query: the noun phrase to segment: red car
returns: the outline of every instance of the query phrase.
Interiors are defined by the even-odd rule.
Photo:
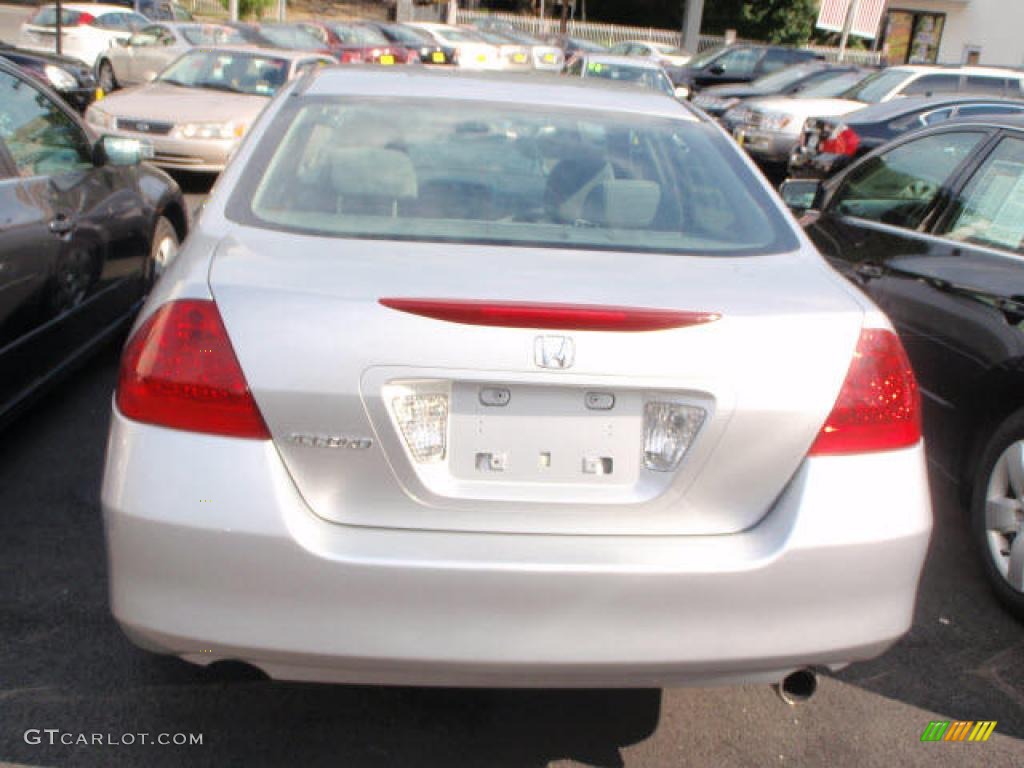
[[[309,21],[297,23],[304,31],[316,37],[343,63],[369,63],[387,65],[420,63],[420,57],[417,51],[412,51],[389,41],[377,27],[362,23],[326,22]]]

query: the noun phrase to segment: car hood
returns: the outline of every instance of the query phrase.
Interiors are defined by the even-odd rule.
[[[799,118],[805,118],[813,116],[833,116],[842,115],[863,108],[864,104],[860,102],[844,99],[776,97],[778,98],[764,98],[748,101],[746,107],[766,113],[780,113]]]
[[[116,117],[131,117],[171,123],[190,122],[223,122],[238,120],[248,123],[255,119],[268,102],[269,97],[196,88],[185,88],[158,82],[118,92],[104,99],[99,106],[102,111]]]

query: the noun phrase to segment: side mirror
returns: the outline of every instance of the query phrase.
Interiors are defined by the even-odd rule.
[[[725,67],[719,64],[715,64],[708,69],[709,73],[713,75],[721,75],[725,73]]]
[[[685,86],[677,86],[674,90],[675,96],[678,100],[683,101],[687,100],[690,94],[689,88]]]
[[[786,205],[795,213],[799,215],[816,208],[819,202],[822,186],[820,180],[810,179],[791,179],[783,182],[778,191]]]
[[[144,160],[148,160],[154,158],[154,151],[151,143],[143,140],[107,135],[103,135],[96,145],[95,154],[98,165],[108,165],[124,167],[137,165]]]

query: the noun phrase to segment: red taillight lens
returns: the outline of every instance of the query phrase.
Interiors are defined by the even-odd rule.
[[[850,128],[845,126],[840,126],[833,131],[832,135],[821,143],[820,150],[821,153],[835,154],[847,156],[854,156],[859,146],[860,138],[858,134]]]
[[[395,310],[449,322],[472,325],[520,328],[631,332],[654,331],[702,324],[718,320],[720,316],[716,313],[609,306],[512,302],[493,302],[462,300],[381,298],[378,303]]]
[[[269,439],[270,435],[248,386],[215,303],[208,300],[180,300],[163,305],[143,323],[129,341],[122,358],[116,397],[117,407],[125,417],[142,422],[175,429],[244,438]]]
[[[86,12],[80,12],[76,21],[77,25],[80,26],[91,25],[95,20],[94,16]]]
[[[341,63],[360,63],[364,60],[361,52],[355,51],[343,51],[341,55]]]
[[[879,329],[864,329],[861,333],[852,362],[836,403],[810,450],[811,455],[843,454],[892,450],[915,445],[921,439],[920,402],[915,376],[901,343],[892,331]]]

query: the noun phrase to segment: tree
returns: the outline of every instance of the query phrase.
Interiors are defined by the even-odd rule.
[[[238,0],[238,11],[240,19],[253,18],[251,19],[259,20],[265,10],[276,4],[276,0]],[[220,0],[222,6],[227,10],[229,6],[229,0]]]
[[[813,33],[817,13],[816,0],[756,0],[742,3],[741,15],[743,20],[744,36],[780,44],[802,44],[807,42]]]

